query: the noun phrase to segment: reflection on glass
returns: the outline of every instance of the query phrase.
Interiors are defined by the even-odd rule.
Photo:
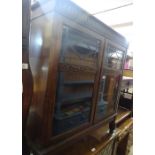
[[[66,63],[72,64],[85,66],[93,68],[96,68],[97,66],[98,60],[97,62],[98,54],[99,50],[100,42],[99,40],[93,38],[87,34],[81,32],[72,28],[65,26],[64,25],[63,33],[63,37],[62,42],[63,40],[61,55],[61,62]]]
[[[53,131],[55,135],[56,135],[78,126],[84,123],[89,122],[90,113],[91,109],[92,95],[93,91],[94,75],[91,75],[90,73],[86,76],[87,73],[73,72],[60,72],[59,75],[58,85],[57,89],[56,104],[55,108],[54,125],[54,129]],[[89,76],[89,79],[86,77]],[[80,77],[79,79],[77,78]]]
[[[97,119],[99,119],[107,116],[113,113],[114,113],[115,108],[114,104],[115,104],[117,92],[118,84],[120,78],[119,74],[118,76],[112,75],[103,75],[100,85],[98,101],[97,106],[97,110],[96,115]]]
[[[54,123],[53,128],[53,134],[56,135],[68,131],[85,123],[89,122],[92,103],[92,98],[93,88],[95,76],[95,72],[91,72],[83,70],[84,71],[78,70],[74,71],[66,70],[59,72],[57,86],[57,93],[56,98],[55,111],[53,123]],[[63,30],[62,45],[60,59],[60,64],[67,64],[71,66],[73,65],[77,65],[81,67],[86,67],[95,69],[97,67],[99,48],[99,41],[95,39],[84,33],[78,31],[69,27],[65,26]]]
[[[99,95],[97,105],[96,115],[96,119],[100,119],[108,116],[114,113],[115,111],[115,106],[117,98],[118,91],[118,87],[120,80],[121,76],[120,71],[121,71],[123,66],[124,52],[118,49],[114,46],[110,44],[108,44],[106,48],[104,59],[104,66],[103,73],[104,71],[100,84]]]
[[[109,67],[115,69],[122,69],[123,59],[123,51],[118,50],[118,49],[111,45],[108,45],[107,48],[106,53],[107,53],[105,61],[105,64]]]

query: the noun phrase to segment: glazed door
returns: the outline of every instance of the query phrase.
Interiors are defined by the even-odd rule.
[[[57,90],[55,108],[53,123],[53,134],[56,135],[61,134],[72,129],[74,129],[82,125],[90,122],[92,107],[93,91],[97,70],[99,63],[99,59],[98,61],[101,45],[101,41],[95,37],[84,31],[77,29],[64,25],[63,28],[61,48],[59,64],[58,73]]]
[[[119,91],[119,86],[122,75],[122,72],[124,61],[125,52],[124,49],[120,49],[115,45],[111,43],[107,43],[106,46],[104,55],[103,66],[101,74],[99,91],[99,95],[98,95],[96,111],[95,116],[95,121],[100,120],[111,115],[115,113],[116,110],[117,98]]]

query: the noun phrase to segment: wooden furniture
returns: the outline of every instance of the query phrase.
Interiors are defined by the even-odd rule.
[[[30,108],[27,129],[27,139],[33,151],[37,154],[47,155],[75,141],[88,134],[95,129],[108,123],[111,134],[115,128],[115,117],[117,113],[117,106],[119,95],[120,85],[126,52],[128,45],[125,38],[80,8],[71,1],[51,0],[43,0],[35,3],[32,7],[31,29],[30,38],[30,51],[29,58],[33,79],[33,90],[32,103]]]
[[[116,123],[116,127],[120,126],[118,125],[120,124],[127,119],[131,117],[131,111],[130,111],[127,109],[119,106],[118,111],[115,122]]]
[[[25,137],[25,128],[27,120],[27,118],[31,101],[32,93],[32,88],[33,86],[32,81],[32,76],[29,64],[29,39],[30,21],[30,1],[28,0],[22,0],[22,148],[23,146],[22,153],[23,155],[27,155],[29,151],[29,149],[26,142]]]
[[[128,155],[128,154],[133,143],[132,140],[132,131],[133,133],[132,126],[132,122],[133,124],[132,118],[131,118],[127,120],[122,124],[121,125],[117,130],[121,130],[119,132],[118,139],[117,144],[116,142],[117,148],[116,155]]]
[[[128,155],[132,145],[133,145],[133,137],[132,139],[133,131],[133,120],[131,116],[131,111],[129,111],[129,110],[122,107],[119,107],[118,114],[115,121],[116,123],[116,132],[118,133],[117,135],[117,139],[115,145],[115,155]]]
[[[123,76],[121,84],[121,93],[119,103],[119,105],[128,109],[132,111],[133,111],[133,79],[131,73],[133,71],[129,70],[131,71],[126,71],[129,73],[125,74],[127,76]]]
[[[64,155],[114,155],[115,145],[116,140],[116,136],[114,135],[108,135],[107,137],[102,140],[102,141],[103,142],[99,141],[93,137],[89,136],[86,137],[80,140],[79,141],[63,150],[55,152],[53,155],[61,155],[59,154]]]
[[[28,113],[30,102],[31,104],[32,88],[32,76],[29,64],[29,39],[30,21],[30,1],[28,0],[23,0],[22,3],[22,110],[22,115],[23,121],[22,121],[24,129],[26,122]]]
[[[83,138],[67,147],[67,148],[61,150],[57,150],[51,154],[54,155],[100,155],[128,155],[128,151],[132,144],[132,137],[131,138],[132,131],[132,118],[130,117],[131,111],[128,110],[120,107],[116,118],[116,129],[114,133],[113,134],[109,134],[108,127],[106,127],[106,125],[95,130],[91,132],[86,136],[83,137]]]

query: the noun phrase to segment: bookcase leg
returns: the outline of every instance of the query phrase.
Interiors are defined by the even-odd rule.
[[[116,127],[115,122],[115,117],[109,124],[110,134],[114,134],[113,133]]]

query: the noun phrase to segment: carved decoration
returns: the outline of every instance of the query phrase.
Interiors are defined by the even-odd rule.
[[[59,69],[60,71],[64,71],[68,72],[66,71],[71,72],[80,72],[78,71],[83,72],[87,72],[96,73],[96,70],[93,68],[87,67],[87,66],[73,65],[69,64],[59,63]]]

